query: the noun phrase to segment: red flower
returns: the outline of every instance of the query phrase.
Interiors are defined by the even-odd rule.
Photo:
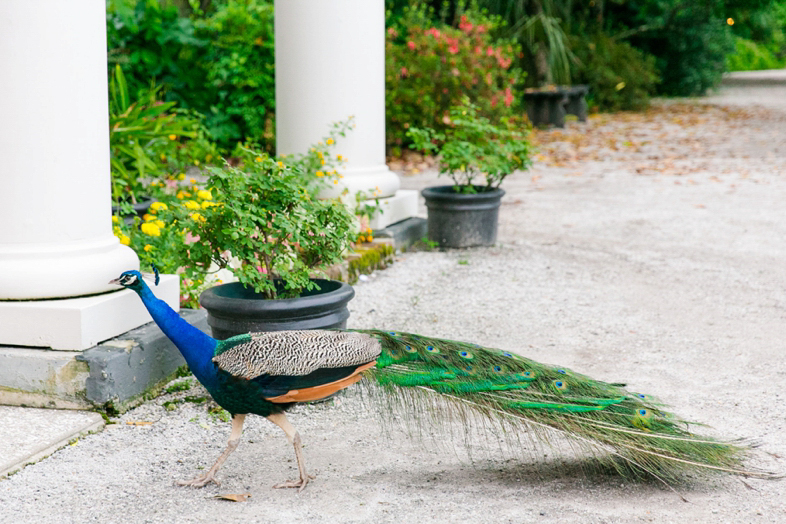
[[[514,99],[512,92],[510,87],[506,87],[505,92],[505,98],[504,102],[506,107],[510,107]]]
[[[405,67],[401,67],[400,74],[401,72],[401,76],[408,76],[408,69]]]
[[[457,54],[459,50],[458,45],[457,43],[453,43],[449,45],[448,51],[452,54]]]
[[[416,47],[416,45],[414,41],[408,41],[407,45],[409,48],[409,49],[414,51]]]
[[[489,56],[489,57],[494,55],[494,51],[493,47],[489,46],[487,49],[487,56]]]

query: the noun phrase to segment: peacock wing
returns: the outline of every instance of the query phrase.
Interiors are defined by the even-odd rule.
[[[283,403],[313,400],[325,397],[357,381],[361,372],[373,366],[382,349],[377,338],[362,333],[311,330],[307,331],[285,331],[254,333],[231,339],[217,349],[213,361],[220,369],[238,379],[250,380],[260,387],[262,395],[270,401]]]

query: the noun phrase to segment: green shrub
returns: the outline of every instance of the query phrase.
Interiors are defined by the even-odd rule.
[[[757,43],[753,41],[737,37],[735,40],[735,52],[726,57],[726,69],[729,71],[745,71],[784,68],[786,65],[786,60],[783,58],[778,58],[774,52],[766,45]]]
[[[205,116],[205,124],[211,137],[227,152],[239,142],[250,139],[268,151],[274,148],[274,108],[275,100],[274,67],[273,6],[272,0],[225,0],[215,3],[215,11],[207,15],[199,13],[192,19],[179,16],[177,8],[170,4],[161,5],[158,0],[107,0],[107,30],[110,66],[122,63],[132,94],[146,89],[152,78],[160,87],[164,100],[177,102],[179,107],[193,109]]]
[[[449,121],[445,132],[438,132],[428,128],[410,128],[408,134],[413,141],[412,148],[437,154],[440,168],[440,175],[446,174],[454,181],[454,191],[458,193],[475,193],[479,191],[490,191],[499,187],[503,180],[514,171],[527,169],[531,164],[531,148],[526,133],[513,129],[505,117],[497,124],[478,114],[478,108],[465,97],[460,105],[451,107],[449,113]],[[480,186],[476,181],[480,177],[485,178],[485,186]]]
[[[457,28],[433,22],[425,9],[411,8],[406,10],[395,26],[388,27],[386,46],[386,116],[388,145],[399,150],[410,142],[406,135],[407,129],[411,126],[444,130],[447,125],[449,108],[460,103],[462,97],[467,96],[478,105],[482,114],[495,118],[511,114],[515,105],[514,88],[520,72],[512,66],[517,49],[511,41],[494,39],[490,34],[501,22],[498,17],[487,17],[476,11],[467,11],[459,19]]]
[[[273,151],[275,147],[274,135],[275,99],[274,65],[273,2],[269,0],[226,0],[211,17],[195,22],[197,36],[211,43],[198,63],[204,74],[202,86],[195,92],[180,95],[188,105],[206,115],[206,125],[210,133],[222,146],[229,147],[246,139],[251,139],[268,151]]]
[[[110,156],[113,200],[119,205],[123,203],[136,203],[141,197],[150,195],[149,183],[165,174],[176,173],[191,165],[199,165],[218,157],[215,147],[207,138],[199,117],[192,112],[175,109],[175,102],[161,102],[158,98],[159,87],[150,87],[137,98],[132,100],[122,69],[117,65],[110,82]]]
[[[572,37],[571,42],[577,62],[573,76],[578,83],[584,83],[590,85],[589,102],[603,111],[633,110],[645,107],[649,104],[649,97],[654,93],[658,80],[658,76],[655,71],[655,58],[634,48],[628,43],[616,41],[601,32],[589,37]]]

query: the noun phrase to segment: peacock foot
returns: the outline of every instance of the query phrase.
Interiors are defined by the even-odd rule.
[[[215,478],[213,470],[206,473],[190,480],[180,481],[176,481],[176,484],[180,486],[188,486],[196,488],[200,488],[205,486],[209,483],[214,483],[218,486],[220,486],[220,482]]]
[[[314,480],[316,477],[313,475],[306,474],[305,476],[301,476],[300,480],[293,480],[287,481],[277,484],[273,486],[274,489],[289,488],[298,488],[298,492],[301,492],[306,486],[310,480]]]

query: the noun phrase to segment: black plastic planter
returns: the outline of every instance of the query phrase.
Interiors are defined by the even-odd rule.
[[[238,283],[224,284],[207,289],[200,295],[200,303],[208,312],[207,322],[210,326],[214,338],[223,339],[243,333],[269,331],[345,328],[349,313],[346,305],[355,295],[354,289],[348,284],[337,281],[321,279],[314,279],[321,289],[305,292],[298,298],[270,300]]]
[[[474,194],[455,193],[454,186],[437,186],[422,190],[428,211],[428,238],[442,247],[457,248],[494,245],[497,235],[498,214],[501,197],[506,193],[499,188],[483,192],[484,186],[475,186],[479,192]]]

